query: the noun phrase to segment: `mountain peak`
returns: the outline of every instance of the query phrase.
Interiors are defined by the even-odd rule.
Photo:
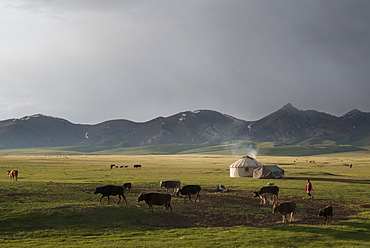
[[[357,109],[354,109],[350,111],[343,116],[346,117],[351,116],[355,116],[360,115],[365,113]]]
[[[288,111],[298,111],[298,109],[294,107],[291,103],[288,103],[282,107],[281,110]]]

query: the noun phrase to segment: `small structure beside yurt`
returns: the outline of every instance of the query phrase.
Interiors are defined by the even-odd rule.
[[[279,167],[276,165],[272,165],[268,166],[264,165],[262,166],[257,168],[253,170],[253,178],[256,179],[280,179],[284,178],[284,170]]]
[[[263,165],[253,158],[249,156],[244,156],[229,166],[230,168],[230,177],[253,177],[253,170],[257,168],[263,166]]]

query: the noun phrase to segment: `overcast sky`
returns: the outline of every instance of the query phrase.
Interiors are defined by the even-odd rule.
[[[346,0],[325,1],[305,0],[158,0],[106,0],[1,0],[0,8],[0,121],[40,113],[66,119],[74,123],[93,124],[114,119],[126,119],[140,122],[189,110],[210,109],[249,121],[257,120],[279,109],[287,103],[303,110],[311,109],[339,116],[355,108],[370,113],[370,1]]]

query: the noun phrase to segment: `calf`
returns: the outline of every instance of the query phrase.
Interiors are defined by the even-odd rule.
[[[162,214],[164,214],[169,208],[171,213],[172,213],[171,200],[171,195],[169,194],[152,193],[144,194],[141,193],[138,198],[138,202],[142,201],[144,200],[148,206],[149,210],[149,212],[153,213],[153,205],[164,205],[164,210]]]
[[[175,194],[178,189],[180,189],[181,185],[181,182],[180,181],[171,180],[167,181],[160,181],[160,187],[164,187],[166,190],[167,193],[169,189],[172,189],[173,190],[173,194]]]
[[[277,211],[281,213],[282,215],[282,221],[284,224],[287,219],[287,215],[290,214],[290,218],[289,222],[291,222],[293,219],[293,214],[295,210],[297,204],[291,201],[289,202],[284,202],[278,205],[276,203],[273,207],[273,213],[275,213]]]
[[[328,224],[329,222],[329,217],[331,222],[331,220],[333,215],[333,207],[329,205],[330,206],[325,207],[325,208],[320,210],[318,216],[323,216],[324,218],[325,216],[323,224],[324,223]]]
[[[261,199],[260,205],[261,204],[265,204],[270,203],[268,204],[272,205],[276,204],[278,200],[276,195],[271,193],[264,193],[259,195],[259,196]]]
[[[125,183],[124,182],[123,187],[126,191],[127,188],[130,193],[132,187],[132,183]]]
[[[98,193],[102,194],[102,197],[100,199],[100,204],[103,198],[103,197],[107,196],[108,200],[108,205],[110,202],[109,196],[111,195],[115,196],[118,195],[119,199],[117,203],[118,205],[120,202],[122,197],[124,199],[125,203],[125,205],[127,205],[127,201],[125,196],[124,193],[124,188],[123,186],[105,185],[107,186],[100,187],[96,187],[94,191],[94,194],[98,194]]]
[[[258,191],[253,191],[254,195],[254,197],[256,197],[262,194],[266,193],[270,193],[276,195],[276,198],[278,198],[279,187],[277,186],[265,186],[267,187],[263,187]]]
[[[186,196],[188,196],[189,199],[192,203],[193,201],[191,199],[191,195],[196,195],[194,202],[196,202],[197,198],[199,203],[200,201],[200,196],[199,194],[201,190],[201,187],[198,185],[187,185],[177,191],[177,195],[178,197],[180,193],[181,194],[185,196],[184,201],[186,200]]]
[[[18,177],[18,170],[9,170],[11,171],[7,171],[8,176],[9,174],[9,179],[12,179],[17,181]]]

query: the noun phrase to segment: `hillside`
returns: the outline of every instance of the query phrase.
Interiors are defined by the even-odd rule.
[[[183,112],[167,117],[159,117],[146,122],[139,123],[128,120],[110,120],[93,125],[74,124],[65,119],[39,114],[16,119],[12,119],[0,121],[0,149],[8,149],[42,147],[75,146],[84,146],[105,147],[110,149],[154,145],[183,144],[217,144],[235,140],[257,142],[281,142],[287,145],[311,145],[315,144],[346,145],[354,145],[359,146],[370,145],[370,113],[353,110],[340,117],[313,110],[298,110],[289,103],[275,112],[257,121],[247,121],[214,111],[209,110],[189,111]]]

